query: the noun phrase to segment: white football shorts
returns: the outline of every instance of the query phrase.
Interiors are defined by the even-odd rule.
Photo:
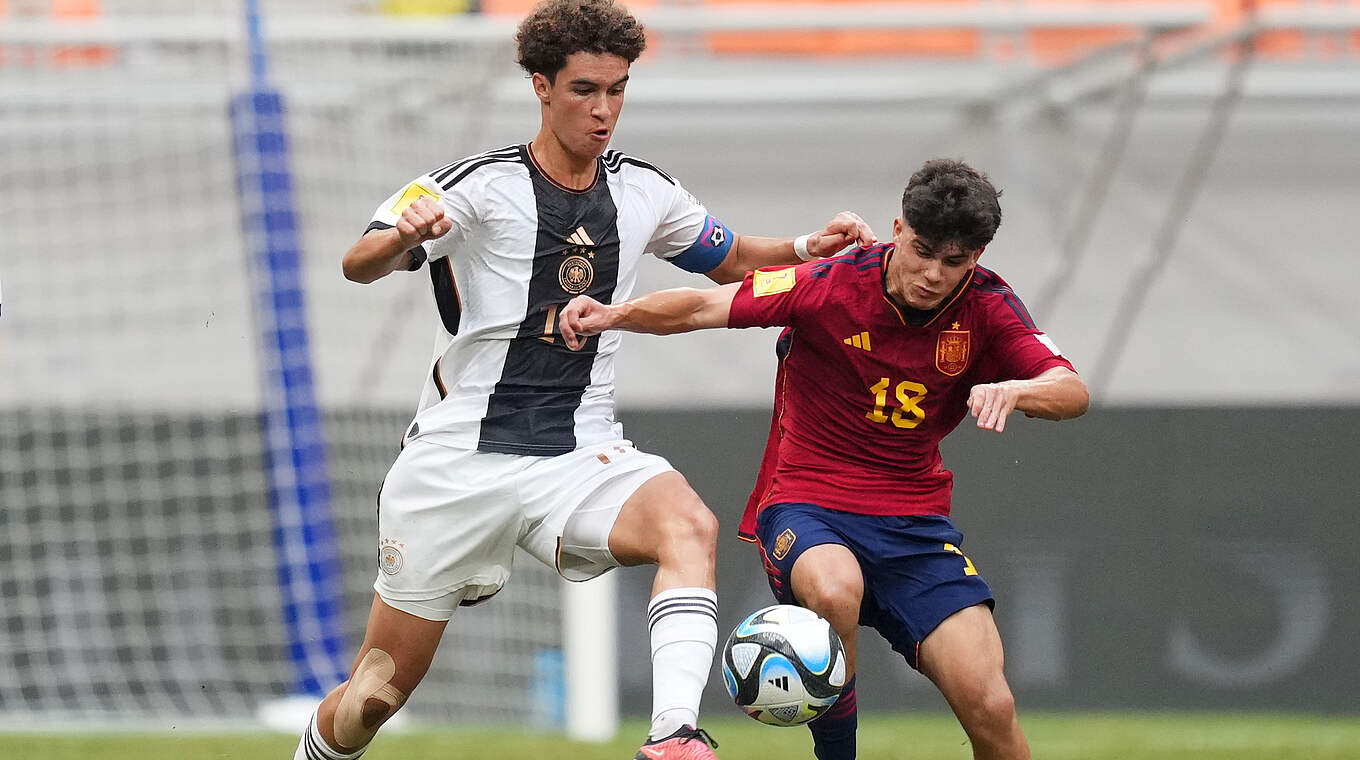
[[[387,605],[425,619],[448,620],[459,605],[472,605],[497,593],[510,576],[516,545],[572,581],[587,580],[619,565],[608,549],[608,536],[625,501],[648,479],[673,469],[665,458],[638,451],[626,440],[590,446],[556,457],[522,456],[453,448],[417,439],[407,443],[387,475],[379,496],[378,574],[373,588]]]

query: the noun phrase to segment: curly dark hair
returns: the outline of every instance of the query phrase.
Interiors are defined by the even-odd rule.
[[[957,243],[963,251],[972,252],[984,247],[992,240],[1001,220],[1001,211],[998,199],[1001,194],[984,175],[961,161],[950,159],[932,159],[911,176],[902,198],[903,218],[921,240],[935,249]]]
[[[618,55],[632,64],[646,48],[645,29],[626,8],[609,0],[543,0],[521,23],[516,34],[517,62],[528,74],[541,73],[553,81],[558,72],[565,67],[568,56],[578,52]]]

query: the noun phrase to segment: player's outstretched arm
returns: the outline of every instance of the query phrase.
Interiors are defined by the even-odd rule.
[[[1000,433],[1004,431],[1006,420],[1010,413],[1017,410],[1032,416],[1053,420],[1071,419],[1083,415],[1089,407],[1089,392],[1079,375],[1065,367],[1054,367],[1030,379],[976,385],[971,389],[968,401],[970,412],[977,420],[977,427]]]
[[[362,283],[371,283],[402,267],[407,261],[408,251],[424,242],[442,237],[452,229],[452,221],[446,218],[444,208],[428,197],[422,197],[410,204],[402,213],[395,226],[389,229],[371,230],[360,238],[345,254],[342,264],[344,275],[349,280]]]
[[[706,289],[681,288],[659,291],[615,305],[603,304],[588,296],[577,296],[559,314],[559,329],[567,346],[573,350],[580,349],[587,337],[611,329],[662,335],[728,326],[731,302],[741,284],[733,283]]]
[[[821,230],[805,237],[806,256],[801,255],[794,245],[803,238],[770,238],[747,236],[738,236],[727,256],[720,265],[705,275],[719,284],[740,282],[748,272],[762,267],[795,264],[814,258],[833,256],[852,244],[867,246],[877,243],[877,238],[866,222],[853,212],[840,212]]]

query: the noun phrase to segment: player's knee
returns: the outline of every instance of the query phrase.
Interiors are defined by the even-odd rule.
[[[795,590],[800,603],[827,619],[838,629],[857,624],[863,595],[863,582],[858,575],[847,573],[838,573],[834,571],[800,574],[800,584]]]
[[[715,550],[720,528],[717,518],[704,504],[697,495],[691,492],[668,510],[664,529],[672,542],[688,546],[688,551],[699,551],[711,553]]]
[[[337,743],[348,752],[367,746],[381,725],[400,709],[408,695],[392,685],[396,675],[396,662],[387,652],[375,648],[369,650],[356,668],[336,709],[334,720],[334,736]]]
[[[989,723],[996,724],[1009,724],[1016,714],[1015,700],[1010,690],[1003,685],[1000,689],[989,689],[982,700],[981,709]]]
[[[850,587],[846,587],[842,593],[830,592],[826,595],[815,596],[813,602],[803,602],[806,606],[828,621],[839,631],[854,627],[858,622],[861,603],[859,596],[851,596]]]
[[[999,683],[993,682],[979,689],[968,702],[967,710],[970,714],[971,729],[983,735],[1002,734],[1007,732],[1016,719],[1016,709],[1013,694],[1002,679]]]

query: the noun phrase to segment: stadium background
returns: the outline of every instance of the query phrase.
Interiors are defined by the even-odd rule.
[[[837,210],[855,209],[886,237],[907,175],[929,156],[959,156],[986,170],[1003,190],[1004,225],[983,261],[1006,277],[1093,385],[1094,411],[1062,426],[1020,420],[1000,438],[962,429],[946,445],[966,549],[998,592],[1013,684],[1023,707],[1356,710],[1358,615],[1346,596],[1356,583],[1356,427],[1360,420],[1360,318],[1350,298],[1360,283],[1349,216],[1360,203],[1360,6],[1352,2],[1263,2],[1252,50],[1232,48],[1254,17],[1227,2],[809,4],[824,31],[762,29],[725,33],[718,3],[655,6],[655,46],[636,67],[615,147],[663,166],[738,233],[781,235],[812,230]],[[249,718],[261,702],[291,691],[261,416],[261,365],[228,102],[246,86],[237,3],[11,2],[0,4],[0,272],[5,298],[0,328],[0,721]],[[342,563],[345,658],[361,634],[372,571],[372,501],[427,367],[432,304],[420,273],[361,288],[340,278],[337,261],[382,198],[416,174],[465,154],[532,138],[537,112],[504,33],[524,3],[485,4],[483,14],[429,20],[404,13],[423,4],[280,1],[263,3],[274,84],[284,96],[312,366]],[[683,470],[724,522],[720,576],[725,629],[768,597],[752,549],[732,537],[767,427],[773,334],[752,331],[627,340],[619,358],[619,408],[631,438]],[[559,637],[556,580],[526,562],[496,603],[457,616],[434,674],[409,709],[430,722],[552,721],[543,692]],[[643,616],[647,572],[619,573],[620,704],[632,715],[648,705]],[[869,646],[861,700],[868,710],[943,708],[930,686],[881,647]],[[643,268],[639,290],[702,282],[660,264]],[[1096,26],[1053,21],[1086,12],[1113,14]],[[726,709],[715,677],[706,709]]]

